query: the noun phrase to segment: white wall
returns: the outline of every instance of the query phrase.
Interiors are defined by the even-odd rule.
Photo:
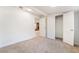
[[[74,23],[75,27],[74,25],[74,32],[75,30],[74,35],[74,40],[76,45],[79,45],[79,11],[75,11],[74,16],[75,14],[75,18],[73,19],[75,19]]]
[[[45,37],[46,35],[46,18],[44,17],[40,17],[39,22],[39,27],[40,35]]]
[[[34,28],[35,30],[34,25],[34,16],[27,12],[25,12],[16,7],[0,7],[0,47],[3,47],[17,42],[29,39],[34,37],[35,35]]]
[[[74,13],[75,12],[71,11],[66,13],[63,15],[63,41],[71,45],[74,45]]]
[[[61,15],[59,15],[55,17],[55,37],[62,38],[63,38],[63,16]]]
[[[55,39],[55,15],[49,15],[47,21],[47,36],[48,38]]]

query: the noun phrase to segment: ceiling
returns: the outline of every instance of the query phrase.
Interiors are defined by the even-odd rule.
[[[50,6],[25,6],[25,8],[29,8],[33,10],[33,12],[32,13],[39,16],[44,15],[46,15],[58,13],[63,13],[73,10],[79,10],[79,7],[77,6],[58,6],[54,7]]]
[[[57,7],[45,6],[40,7],[42,6],[37,7],[39,6],[34,7],[48,14],[50,14],[60,12],[65,12],[70,10],[70,7]]]

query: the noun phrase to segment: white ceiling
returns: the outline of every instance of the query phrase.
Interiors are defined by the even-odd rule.
[[[57,13],[62,13],[67,12],[73,10],[79,10],[79,7],[77,6],[58,6],[54,7],[48,6],[25,6],[32,9],[33,9],[34,12],[31,13],[35,13],[33,14],[40,16],[41,15],[45,15]]]
[[[71,10],[70,9],[69,7],[56,7],[44,6],[40,7],[42,6],[37,7],[39,6],[34,7],[48,14],[56,13],[59,12],[63,12]]]

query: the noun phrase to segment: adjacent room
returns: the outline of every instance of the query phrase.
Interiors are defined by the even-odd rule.
[[[0,53],[79,53],[79,35],[78,37],[79,33],[79,7],[77,6],[1,6],[0,9]]]

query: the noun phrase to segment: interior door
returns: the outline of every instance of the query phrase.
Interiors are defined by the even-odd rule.
[[[50,15],[49,17],[48,15],[47,24],[47,38],[54,39],[55,39],[55,16],[54,15]]]
[[[65,13],[63,16],[63,41],[71,45],[74,45],[74,12],[67,12],[69,13]]]

